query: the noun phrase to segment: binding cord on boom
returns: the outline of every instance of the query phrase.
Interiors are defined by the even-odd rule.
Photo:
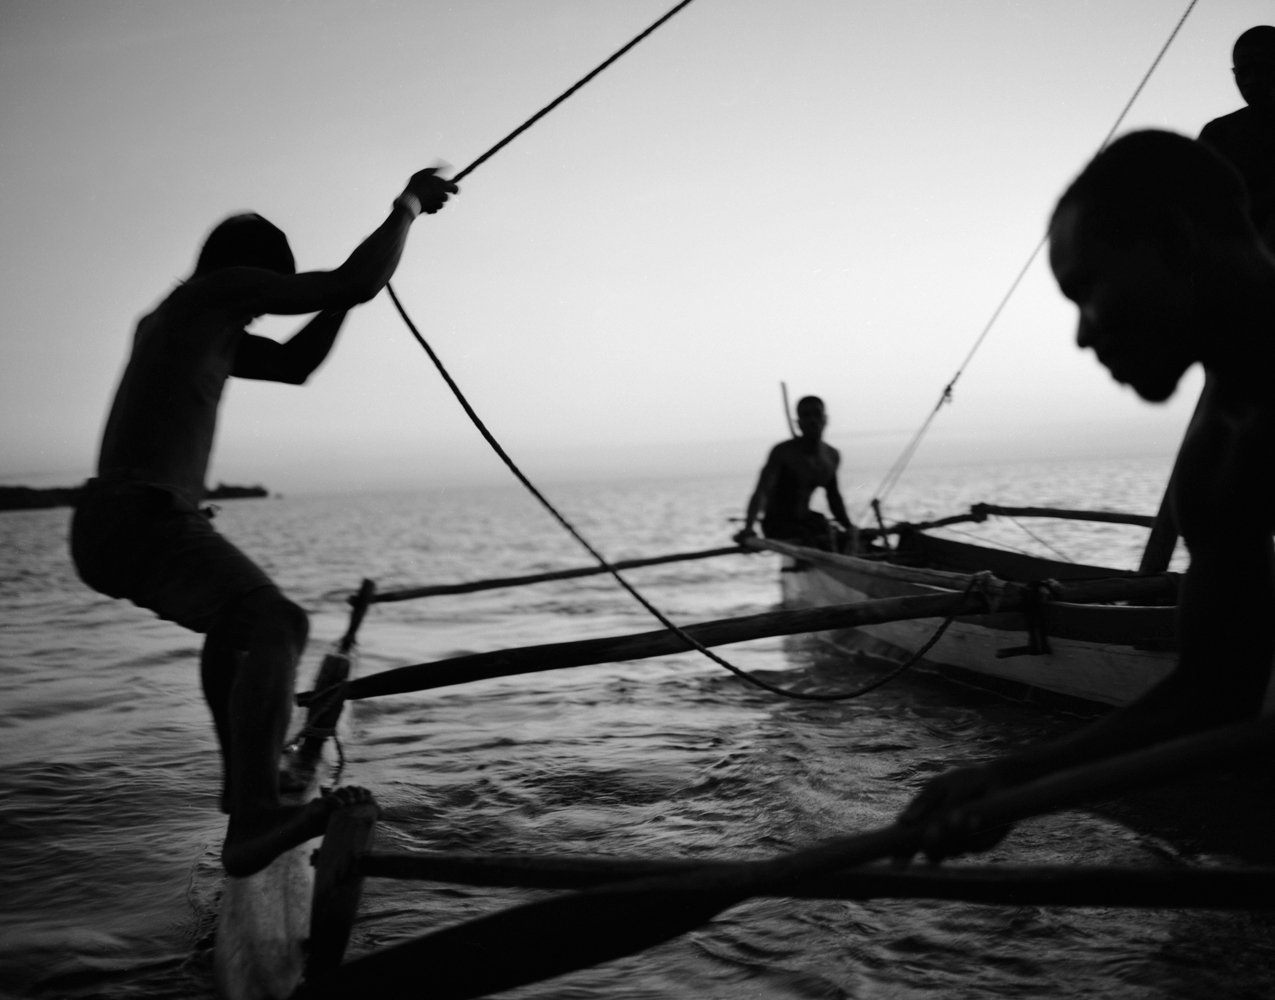
[[[936,404],[920,428],[883,479],[870,505],[878,509],[897,483],[914,455],[928,429],[942,407],[952,401],[955,385],[989,334],[1048,240],[1047,232],[1037,243],[982,330],[954,375],[944,387]],[[1110,143],[1195,7],[1199,0],[1191,0],[1098,148],[1099,152]]]
[[[659,622],[700,653],[742,679],[776,695],[809,701],[833,701],[857,697],[868,689],[861,689],[845,693],[815,694],[786,690],[750,675],[713,652],[670,620],[621,576],[609,563],[526,477],[483,423],[441,361],[417,328],[391,285],[387,283],[387,290],[396,309],[413,336],[426,353],[475,427],[510,471],[532,495],[587,552],[641,605]],[[584,85],[693,1],[682,0],[654,23],[457,174],[452,180],[459,181]]]

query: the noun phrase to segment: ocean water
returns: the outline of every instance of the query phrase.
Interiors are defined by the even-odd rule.
[[[913,674],[855,701],[826,704],[777,699],[691,653],[630,663],[551,671],[351,704],[345,779],[372,788],[383,810],[379,849],[703,858],[755,858],[887,824],[926,777],[955,763],[1065,730],[1084,720]],[[225,820],[215,808],[220,767],[197,677],[198,637],[82,587],[65,555],[66,510],[0,513],[0,963],[0,994],[13,997],[211,998],[211,954],[221,877],[217,856]],[[743,903],[689,934],[644,953],[505,994],[522,998],[1082,998],[1264,998],[1275,995],[1275,927],[1264,913],[765,899]],[[226,502],[216,522],[313,615],[302,684],[347,623],[345,599],[366,576],[382,590],[586,565],[588,557],[528,495],[514,487],[433,493],[277,498]],[[602,577],[373,606],[360,632],[360,674],[476,651],[648,630],[658,626],[614,581]],[[1165,794],[1027,821],[986,858],[1010,863],[1213,864],[1246,858],[1249,842],[1228,835],[1231,785],[1220,780]],[[614,560],[727,545],[751,481],[689,480],[546,487],[545,492],[596,547]],[[897,487],[885,513],[914,520],[955,513],[978,501],[1155,512],[1169,463],[1158,460],[919,470]],[[681,624],[772,609],[779,596],[775,557],[734,555],[628,571],[626,578]],[[529,891],[368,880],[351,955],[540,895]],[[809,637],[753,641],[719,649],[738,666],[772,682],[809,691],[839,690],[874,675],[874,664],[845,660]],[[1002,520],[968,530],[1000,544],[1133,568],[1144,533],[1114,526]],[[852,510],[868,495],[847,481]]]

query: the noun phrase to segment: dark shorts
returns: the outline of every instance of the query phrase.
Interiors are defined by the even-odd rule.
[[[194,631],[205,633],[247,593],[274,585],[265,572],[213,528],[208,517],[179,492],[145,483],[88,481],[71,521],[71,554],[80,577],[89,587],[110,597],[123,598]]]
[[[762,531],[766,538],[786,541],[810,547],[825,549],[833,549],[832,532],[828,519],[818,512],[808,510],[794,517],[765,517],[762,521]]]

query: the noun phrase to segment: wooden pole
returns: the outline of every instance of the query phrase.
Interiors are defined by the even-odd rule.
[[[972,508],[972,512],[1011,517],[1032,517],[1077,520],[1090,522],[1122,524],[1149,528],[1153,526],[1155,519],[1149,516],[1106,511],[1076,510],[1029,506],[1021,507],[978,504]]]
[[[374,802],[369,801],[342,808],[333,813],[315,862],[315,884],[312,899],[307,978],[325,975],[340,965],[356,916],[364,875],[359,862],[372,843],[379,810]]]
[[[893,534],[902,531],[922,531],[969,522],[982,523],[990,516],[1027,517],[1051,518],[1092,522],[1122,524],[1151,528],[1157,520],[1149,516],[1106,511],[1077,510],[1046,507],[1027,507],[1005,506],[980,503],[972,505],[968,513],[954,515],[930,521],[914,523],[904,522],[882,529],[883,533]],[[1167,565],[1158,569],[1140,572],[1163,572]]]
[[[835,839],[774,859],[707,866],[701,870],[639,878],[518,906],[356,959],[324,979],[322,995],[339,995],[354,988],[379,997],[417,996],[421,970],[429,969],[431,1000],[462,1000],[483,996],[631,954],[680,935],[747,898],[867,862],[916,853],[923,841],[924,828],[893,824],[875,831]],[[980,800],[977,812],[986,825],[1003,824],[1135,787],[1143,787],[1242,756],[1268,752],[1275,743],[1275,718],[1205,732],[1066,771]]]
[[[892,867],[868,867],[824,875],[815,880],[769,889],[760,895],[790,898],[861,900],[881,898],[962,900],[981,904],[1236,909],[1275,909],[1275,868],[1133,868],[1109,866],[1065,866],[960,865],[899,870]],[[631,859],[607,857],[496,856],[437,853],[405,854],[372,854],[364,855],[359,866],[364,876],[491,886],[549,889],[574,889],[637,878],[693,872],[707,867],[705,862],[691,859]]]
[[[607,662],[620,662],[679,653],[694,648],[675,633],[664,629],[637,634],[519,647],[400,667],[350,681],[345,694],[351,700],[437,688],[504,676]],[[977,591],[876,599],[848,604],[766,613],[688,625],[683,630],[705,647],[775,636],[851,628],[913,618],[938,618],[989,613],[989,600]],[[1072,602],[1162,599],[1177,592],[1172,577],[1131,577],[1059,584],[1057,599]],[[1028,588],[1002,582],[994,604],[997,613],[1021,609]]]
[[[370,598],[371,603],[393,602],[422,597],[459,594],[596,575],[619,570],[749,552],[746,548],[737,545],[704,550],[620,561],[604,566],[600,565],[567,569],[520,576],[447,584],[427,585],[378,593]]]

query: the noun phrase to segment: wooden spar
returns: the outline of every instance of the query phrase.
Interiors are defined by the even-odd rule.
[[[1248,760],[1275,747],[1275,716],[1266,716],[1256,720],[1217,727],[1158,743],[1130,752],[1061,771],[989,796],[979,809],[982,826],[987,827],[1013,822],[1024,817],[1076,806],[1129,789],[1164,782],[1231,761]]]
[[[614,562],[606,566],[590,566],[512,577],[448,584],[429,585],[382,592],[370,598],[372,603],[401,601],[421,597],[459,594],[595,575],[620,570],[748,552],[751,551],[739,545],[705,550]]]
[[[376,586],[374,581],[364,578],[359,589],[349,600],[351,607],[351,613],[349,625],[346,632],[339,641],[339,649],[344,653],[349,653],[355,644],[357,633],[369,606],[376,600]]]
[[[748,546],[728,546],[703,550],[618,561],[606,566],[590,566],[516,576],[446,584],[425,585],[375,593],[363,591],[349,599],[351,604],[389,603],[424,597],[460,594],[597,575],[613,570],[621,570],[756,551]],[[886,529],[892,534],[905,529],[922,530],[954,524],[985,520],[988,515],[1058,518],[1134,525],[1151,527],[1155,519],[1146,516],[1103,511],[1090,511],[1037,507],[1014,507],[984,504],[975,504],[969,513],[914,525],[903,524]],[[875,535],[882,533],[876,529],[867,529],[868,534]],[[364,581],[365,589],[370,581]]]
[[[980,503],[971,505],[970,512],[914,524],[904,522],[876,532],[896,534],[902,531],[922,531],[968,522],[982,523],[989,516],[1026,517],[1050,518],[1131,525],[1152,528],[1156,519],[1148,516],[1107,511],[1076,510],[1050,507],[1018,506],[1008,506]],[[1158,569],[1141,571],[1151,573],[1164,571],[1167,566]]]
[[[1155,519],[1148,516],[1106,511],[1075,510],[1029,506],[1023,507],[977,504],[972,508],[972,512],[1011,517],[1034,517],[1077,520],[1105,523],[1123,524],[1151,528]]]
[[[1275,868],[1134,868],[1110,866],[1066,866],[959,865],[901,870],[891,867],[868,867],[824,875],[815,880],[769,890],[760,895],[790,898],[861,900],[881,898],[959,900],[983,904],[1182,908],[1275,909]],[[367,854],[359,864],[363,876],[494,886],[546,889],[573,889],[655,875],[668,875],[702,870],[707,864],[693,859],[646,860],[605,857],[555,857],[430,854]]]
[[[352,989],[387,998],[419,995],[421,970],[428,969],[431,1000],[461,1000],[488,995],[637,952],[691,930],[744,899],[847,868],[919,850],[924,830],[895,824],[866,833],[838,838],[774,859],[714,865],[703,869],[609,884],[518,906],[408,941],[347,963],[326,977],[311,996],[342,996]],[[1239,756],[1267,752],[1275,743],[1275,720],[1267,719],[1208,731],[1069,770],[980,800],[978,816],[988,825],[1001,825],[1135,787],[1160,783]]]
[[[433,662],[405,666],[350,681],[344,695],[351,700],[436,688],[497,677],[608,662],[619,662],[684,652],[694,647],[670,630],[659,630],[635,634],[513,648],[473,654]],[[848,604],[758,614],[689,625],[682,630],[707,647],[767,637],[852,628],[911,618],[934,618],[1019,610],[1028,599],[1028,587],[996,581],[997,597],[990,599],[977,591],[878,599]],[[1172,600],[1176,593],[1176,578],[1169,575],[1143,578],[1129,577],[1057,584],[1056,600],[1080,603],[1123,600]]]
[[[327,974],[339,965],[344,955],[358,907],[363,879],[360,860],[372,843],[379,810],[374,802],[368,801],[337,810],[330,818],[323,842],[315,860],[315,881],[312,904],[306,975],[310,979]]]

